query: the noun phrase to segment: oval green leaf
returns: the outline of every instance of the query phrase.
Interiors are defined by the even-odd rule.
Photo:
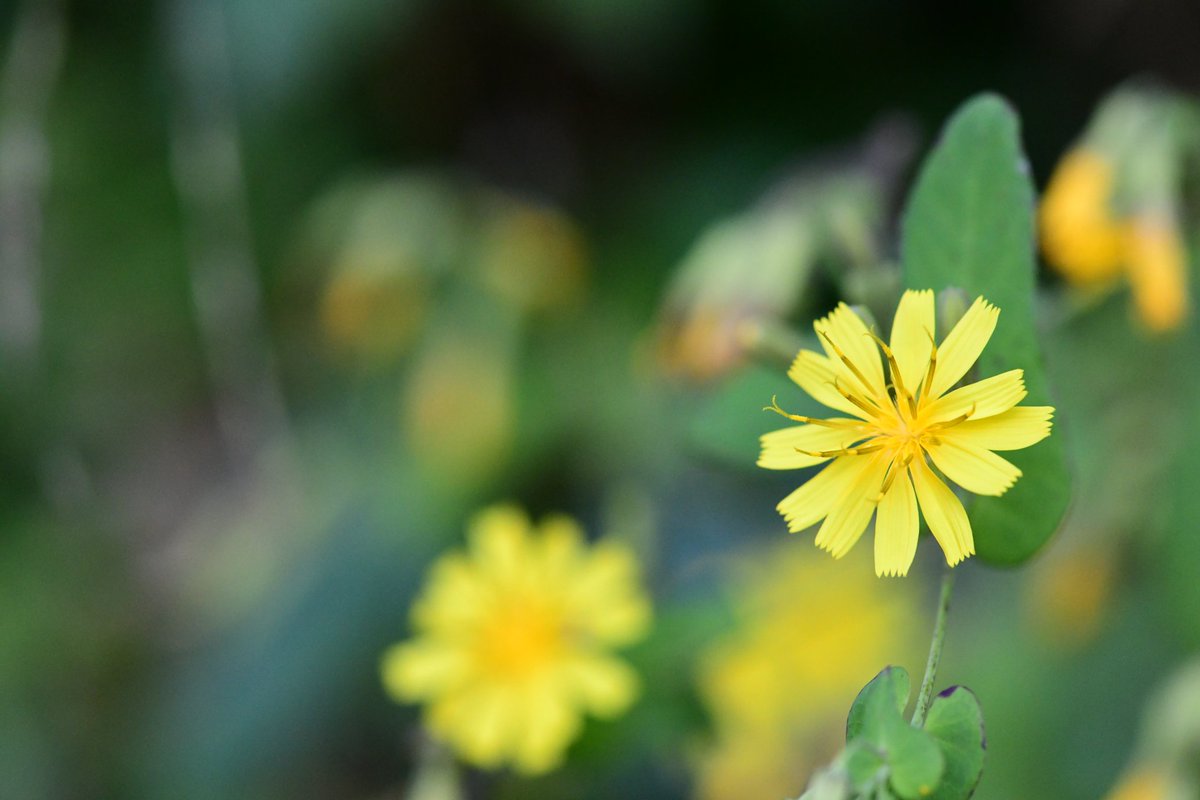
[[[930,795],[931,800],[964,800],[972,795],[982,773],[986,747],[986,739],[982,710],[975,695],[966,687],[954,686],[940,693],[931,704],[923,729],[932,736],[940,749],[945,760],[945,768],[936,792]]]
[[[1002,309],[996,332],[977,364],[980,375],[986,377],[1016,368],[1023,369],[1029,394],[1026,405],[1052,405],[1034,327],[1034,193],[1019,139],[1019,118],[1006,102],[994,95],[981,95],[967,102],[948,122],[939,141],[926,159],[908,201],[902,229],[902,256],[905,287],[916,289],[959,287],[972,296],[981,295]],[[1069,478],[1058,428],[1049,438],[1028,449],[1004,453],[1024,474],[1003,497],[977,497],[969,510],[979,558],[992,564],[1015,565],[1028,559],[1051,537],[1060,523],[1069,501]]]

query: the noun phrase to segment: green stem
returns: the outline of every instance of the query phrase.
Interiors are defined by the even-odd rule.
[[[944,643],[946,623],[954,581],[953,571],[947,567],[942,579],[932,641],[924,675],[918,696],[917,703],[911,721],[912,726],[919,728],[923,726],[928,709],[932,699],[934,683]]]

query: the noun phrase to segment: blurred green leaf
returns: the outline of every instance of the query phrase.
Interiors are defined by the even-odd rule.
[[[777,396],[781,406],[791,413],[824,417],[829,412],[787,378],[785,370],[750,364],[704,399],[690,420],[688,434],[690,443],[704,455],[750,468],[755,464],[759,449],[759,436],[794,424],[773,413],[760,410],[770,403],[772,396]]]
[[[937,743],[945,759],[945,771],[935,793],[931,797],[935,800],[960,800],[971,796],[982,774],[986,745],[982,710],[976,697],[970,690],[960,686],[954,686],[944,691],[934,698],[925,721],[924,730],[932,736]]]
[[[903,224],[902,241],[905,286],[913,289],[959,287],[974,295],[981,295],[1003,309],[995,334],[977,364],[981,375],[988,376],[1016,368],[1023,368],[1031,405],[1051,404],[1034,327],[1033,311],[1034,271],[1033,189],[1020,143],[1018,115],[1001,99],[991,94],[970,99],[947,123],[940,141],[927,158],[909,200]],[[1024,475],[1002,498],[978,497],[969,511],[979,557],[992,564],[1014,565],[1029,559],[1056,531],[1069,501],[1069,482],[1060,435],[1055,435],[1031,448],[1006,454]]]

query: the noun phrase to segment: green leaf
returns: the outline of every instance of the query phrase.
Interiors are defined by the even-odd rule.
[[[945,766],[945,759],[936,741],[924,730],[912,727],[903,717],[897,716],[885,723],[882,743],[890,770],[890,785],[897,795],[905,800],[929,797],[939,786]]]
[[[985,757],[986,741],[982,710],[976,697],[970,690],[960,686],[954,686],[942,692],[933,700],[926,718],[924,729],[937,743],[945,760],[945,769],[936,792],[931,795],[932,800],[962,800],[971,796],[981,776]]]
[[[1052,405],[1034,327],[1033,304],[1035,268],[1033,211],[1035,197],[1019,139],[1019,120],[1007,103],[991,94],[969,100],[947,123],[940,140],[925,161],[909,201],[903,223],[902,248],[905,287],[916,289],[959,287],[972,296],[981,295],[1002,309],[994,336],[978,362],[979,375],[986,377],[1015,368],[1023,368],[1029,395],[1024,402],[1031,405]],[[979,558],[994,564],[1013,565],[1029,559],[1056,531],[1069,501],[1069,479],[1059,430],[1030,449],[1004,453],[1024,474],[1003,497],[978,497],[969,510]]]
[[[851,707],[847,721],[847,743],[864,736],[869,740],[879,743],[885,721],[893,717],[902,719],[901,715],[906,705],[911,687],[909,675],[903,667],[889,666],[884,669],[861,690]]]
[[[842,763],[853,788],[861,794],[865,794],[880,783],[882,778],[886,777],[884,770],[886,764],[882,751],[861,738],[849,743],[842,757]]]
[[[790,413],[806,415],[827,416],[829,411],[810,397],[786,376],[786,369],[776,369],[751,363],[717,388],[702,401],[687,423],[687,441],[702,455],[752,470],[759,454],[759,437],[767,432],[796,425],[774,413],[762,410],[776,395],[780,405]]]
[[[911,688],[909,674],[901,667],[887,667],[866,685],[852,705],[847,722],[847,769],[857,789],[864,791],[859,781],[866,781],[868,790],[873,786],[869,779],[873,777],[877,785],[882,771],[895,794],[905,800],[927,796],[937,787],[944,765],[944,759],[935,741],[923,730],[912,727],[902,716]],[[873,765],[869,757],[872,751],[878,755],[879,762]]]

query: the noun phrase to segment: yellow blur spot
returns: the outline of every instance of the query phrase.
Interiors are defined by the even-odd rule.
[[[1031,576],[1031,593],[1029,604],[1033,624],[1047,642],[1057,647],[1077,647],[1091,641],[1100,631],[1112,598],[1115,578],[1115,562],[1109,550],[1093,548],[1076,548],[1070,554],[1040,566]]]
[[[1039,212],[1043,249],[1049,263],[1073,283],[1090,284],[1106,282],[1118,276],[1122,270],[1124,242],[1122,226],[1109,206],[1113,192],[1114,179],[1112,163],[1098,153],[1083,148],[1069,153],[1058,166],[1044,194]]]
[[[522,311],[560,309],[575,305],[584,294],[587,270],[587,257],[584,239],[576,225],[566,216],[552,209],[505,200],[494,212],[484,227],[480,245],[480,268],[483,281],[500,298]]]
[[[714,742],[699,753],[696,794],[702,800],[740,800],[751,797],[793,797],[801,793],[810,772],[837,752],[844,741],[845,714],[860,688],[884,666],[911,654],[911,643],[915,640],[916,599],[908,584],[878,582],[865,567],[865,553],[831,564],[806,551],[785,545],[745,565],[735,588],[737,627],[700,655],[699,690],[714,724]]]
[[[408,348],[427,316],[428,289],[424,280],[416,273],[400,270],[390,272],[362,268],[355,264],[336,270],[321,299],[320,321],[327,338],[339,350],[364,356],[371,360],[386,361],[402,355]]]
[[[1161,771],[1149,768],[1145,768],[1128,774],[1107,797],[1106,800],[1168,800],[1170,783],[1166,775]]]
[[[1149,329],[1155,332],[1165,332],[1179,327],[1187,315],[1189,304],[1186,256],[1178,229],[1169,219],[1159,215],[1145,214],[1136,218],[1126,228],[1126,255],[1130,280],[1139,316]]]
[[[1140,321],[1151,331],[1159,334],[1180,327],[1189,311],[1188,264],[1177,221],[1169,210],[1143,209],[1127,215],[1118,214],[1112,206],[1116,188],[1115,167],[1105,156],[1082,147],[1067,154],[1055,172],[1042,199],[1039,215],[1042,248],[1048,263],[1073,284],[1088,288],[1108,286],[1123,274],[1128,277]]]

